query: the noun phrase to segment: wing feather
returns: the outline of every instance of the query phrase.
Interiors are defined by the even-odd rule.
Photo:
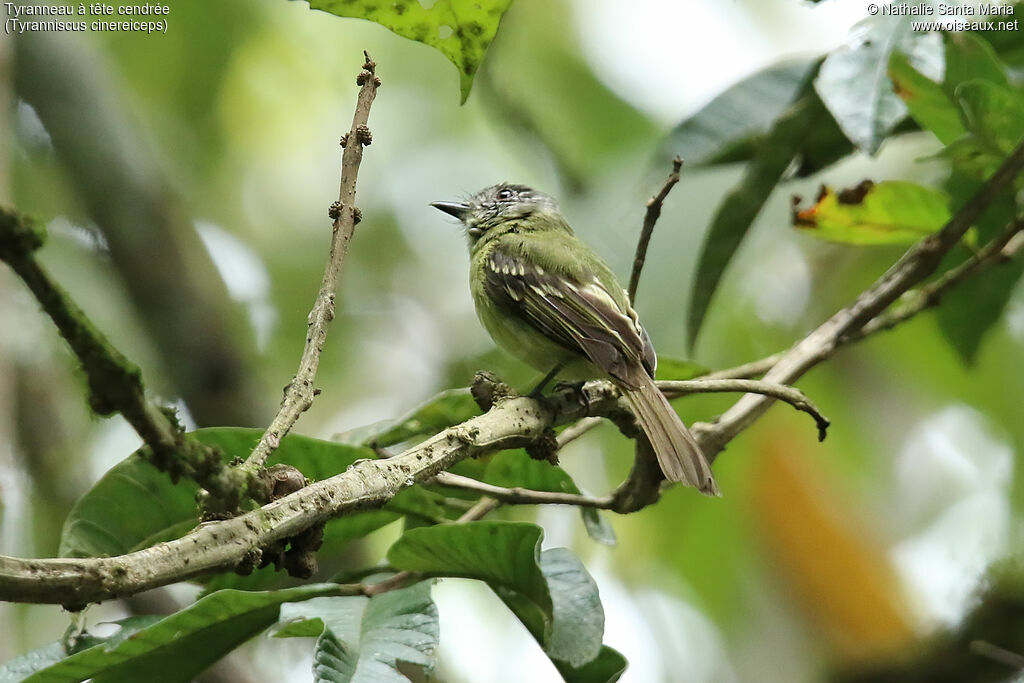
[[[583,282],[563,274],[552,273],[509,250],[498,247],[493,250],[486,262],[484,288],[488,296],[507,313],[517,317],[565,348],[588,358],[599,368],[631,388],[639,387],[641,378],[635,373],[642,372],[653,375],[654,355],[650,340],[623,296],[624,308],[596,276]]]

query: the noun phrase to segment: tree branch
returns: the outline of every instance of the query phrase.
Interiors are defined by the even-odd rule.
[[[176,480],[180,476],[191,477],[228,509],[234,508],[240,498],[256,486],[256,479],[225,466],[217,452],[186,436],[172,414],[147,401],[139,368],[119,352],[92,323],[87,316],[36,260],[34,253],[44,243],[45,235],[28,217],[0,206],[0,258],[16,272],[36,298],[80,361],[87,379],[90,407],[101,416],[119,412],[128,421],[151,451],[153,464]]]
[[[361,213],[355,205],[356,183],[364,147],[372,143],[372,136],[367,125],[370,109],[381,81],[375,74],[375,64],[364,50],[365,62],[357,80],[360,89],[350,132],[342,136],[342,169],[338,201],[331,206],[330,216],[333,220],[333,233],[328,260],[318,294],[308,318],[306,342],[297,372],[285,390],[285,394],[277,414],[242,467],[249,472],[257,472],[304,412],[312,405],[314,398],[319,392],[313,386],[329,324],[335,315],[335,301],[338,279],[356,224],[361,220]]]
[[[485,414],[443,431],[391,459],[358,461],[343,473],[309,485],[292,494],[234,518],[203,524],[182,538],[116,557],[27,559],[0,556],[0,601],[60,604],[73,607],[124,596],[217,571],[228,571],[241,564],[260,564],[262,549],[329,519],[382,506],[404,488],[426,480],[466,458],[506,448],[524,447],[544,435],[551,426],[580,418],[585,410],[575,389],[569,389],[539,401],[525,397],[501,399]],[[581,389],[595,411],[615,410],[618,393],[609,382],[593,382]]]
[[[898,308],[888,311],[865,324],[858,333],[850,335],[850,339],[859,339],[879,331],[890,329],[923,311],[938,305],[942,297],[951,289],[970,277],[994,265],[1010,260],[1016,256],[1017,248],[1011,248],[1011,242],[1024,231],[1024,219],[1018,218],[1009,224],[1005,230],[961,264],[951,269],[940,277],[912,293],[911,300]]]
[[[644,265],[649,244],[655,225],[660,217],[664,202],[673,187],[679,180],[683,161],[681,157],[677,156],[672,161],[672,170],[660,190],[647,201],[645,216],[640,236],[637,245],[629,283],[627,291],[630,302],[635,304],[635,300],[641,274]]]
[[[516,487],[510,488],[491,485],[472,478],[441,471],[435,478],[435,482],[442,485],[477,492],[506,504],[523,504],[532,505],[551,504],[603,509],[612,509],[614,502],[611,496],[598,498],[584,495],[559,492],[540,491]]]
[[[764,376],[765,381],[780,384],[791,384],[811,368],[833,355],[840,346],[862,335],[865,326],[899,297],[935,270],[945,255],[989,206],[1011,183],[1024,168],[1024,143],[1020,143],[996,171],[946,224],[940,231],[923,239],[912,247],[870,287],[858,296],[852,304],[838,312],[791,348]],[[726,444],[763,414],[775,399],[747,394],[737,402],[712,425],[695,425],[694,432],[706,456],[712,461]]]
[[[184,537],[119,557],[75,559],[27,559],[0,557],[0,600],[64,604],[72,607],[133,593],[260,560],[262,549],[334,517],[382,506],[403,488],[430,479],[462,459],[505,448],[523,447],[538,441],[550,428],[591,415],[621,419],[623,409],[616,388],[608,381],[594,381],[578,389],[562,390],[540,401],[525,397],[501,397],[485,414],[448,429],[390,459],[358,461],[345,472],[312,485],[236,518],[204,524]],[[1024,168],[1024,145],[1020,146],[942,230],[915,245],[869,289],[792,348],[767,373],[764,382],[786,385],[870,328],[868,324],[902,294],[934,270],[942,258],[999,192]],[[713,458],[727,442],[752,423],[773,403],[773,396],[746,394],[714,424],[695,424],[694,432],[704,452]],[[610,509],[623,512],[639,509],[657,499],[660,476],[650,468],[655,458],[638,456],[629,479],[613,493]],[[484,514],[499,501],[494,491],[466,514]],[[637,449],[642,453],[646,443],[642,438]],[[979,269],[973,268],[959,280]]]
[[[800,390],[794,387],[764,381],[745,379],[700,379],[688,381],[660,381],[655,384],[670,398],[696,393],[742,392],[772,397],[788,403],[798,410],[809,414],[815,421],[818,431],[819,442],[825,440],[830,422]]]

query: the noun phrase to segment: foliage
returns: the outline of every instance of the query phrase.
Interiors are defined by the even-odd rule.
[[[371,1],[357,4],[351,0],[309,0],[311,8],[326,11],[338,16],[364,19],[381,24],[397,34],[436,48],[454,64],[459,72],[461,96],[463,103],[468,98],[474,77],[497,30],[501,18],[511,4],[511,0],[437,0],[429,8],[416,0],[399,0],[395,2]]]
[[[699,255],[688,309],[689,341],[694,344],[756,221],[780,186],[822,173],[857,155],[874,155],[907,134],[927,137],[935,150],[929,159],[944,175],[938,187],[896,178],[867,179],[846,189],[826,176],[818,198],[804,209],[794,197],[793,224],[799,233],[830,242],[811,246],[875,260],[875,247],[909,245],[941,229],[1024,138],[1023,53],[1012,32],[915,33],[907,17],[876,17],[861,24],[850,43],[827,54],[772,65],[741,79],[662,136],[650,119],[616,94],[593,73],[563,25],[565,14],[535,3],[513,24],[509,1],[357,2],[309,0],[310,7],[345,17],[363,18],[437,49],[458,68],[463,103],[479,73],[478,95],[486,116],[545,148],[566,188],[582,191],[596,169],[609,173],[629,150],[650,146],[659,160],[680,153],[692,175],[727,166],[742,166],[710,220]],[[508,512],[489,519],[454,523],[483,498],[479,493],[429,482],[408,486],[386,504],[326,522],[317,582],[297,586],[274,567],[198,577],[204,595],[173,615],[128,617],[109,638],[80,633],[37,648],[0,667],[0,680],[143,680],[170,671],[187,680],[264,630],[277,638],[313,638],[313,678],[328,681],[432,680],[445,642],[431,588],[451,576],[481,582],[494,592],[567,682],[615,681],[627,669],[626,657],[605,643],[605,606],[596,581],[578,555],[564,547],[541,549],[545,530]],[[756,562],[743,515],[764,516],[778,552],[807,553],[800,531],[831,539],[842,530],[841,565],[858,567],[867,557],[856,526],[836,523],[842,509],[820,505],[812,484],[783,499],[777,494],[804,474],[765,470],[747,510],[667,495],[654,510],[610,522],[608,512],[579,508],[589,540],[612,547],[625,576],[653,583],[634,556],[663,563],[694,590],[693,604],[724,625],[749,597],[742,588]],[[119,556],[183,536],[200,524],[196,483],[171,480],[137,452],[113,466],[74,502],[63,519],[59,555],[66,558]],[[359,348],[358,318],[405,302],[412,313],[435,309],[416,299],[418,284],[437,275],[439,237],[403,231],[396,216],[374,216],[378,250],[353,246],[350,301],[339,302],[338,346],[323,357],[328,394],[351,407],[398,357],[366,364],[343,357]],[[327,479],[366,459],[380,459],[480,414],[467,389],[448,389],[403,415],[346,431],[330,441],[288,434],[267,463],[292,465],[311,481]],[[557,466],[513,448],[457,465],[452,471],[492,486],[571,494],[604,476],[605,455],[611,477],[632,462],[632,447],[619,438],[613,443],[592,441]],[[245,157],[222,160],[213,151],[242,130],[214,125],[240,98],[204,99],[182,75],[179,127],[186,130],[175,163],[226,169],[220,183],[194,183],[205,213],[235,219],[223,204],[245,205],[224,182],[264,168]],[[961,362],[975,363],[1004,315],[1024,271],[1020,258],[945,294],[936,317],[940,334]],[[27,197],[52,199],[56,216],[82,212],[51,151],[35,149],[17,162],[18,193]],[[1021,214],[1019,178],[1015,190],[995,199],[941,269],[957,268]],[[292,263],[276,238],[311,248],[313,238],[272,225],[261,235],[282,289],[308,292],[308,267]],[[865,612],[905,614],[889,598],[891,577],[870,567],[858,575],[867,602],[844,596],[842,612],[859,629]],[[263,47],[250,36],[271,30],[252,18],[223,37],[222,56],[201,77],[213,89],[246,82],[226,61],[230,51]],[[232,464],[250,453],[263,430],[218,425],[189,432]],[[944,364],[923,361],[922,376],[934,373],[1017,430],[1015,407],[1003,405]],[[783,567],[822,592],[813,610],[829,611],[829,585],[813,583],[823,554],[810,553]],[[658,379],[690,379],[708,371],[698,362],[661,357]],[[146,55],[118,42],[128,78],[148,83]],[[462,330],[445,337],[424,322],[414,327],[427,351],[401,371],[412,377],[428,355],[430,333],[462,342]],[[864,436],[852,428],[838,434],[841,452],[863,460]],[[296,340],[281,334],[267,352],[267,363],[294,356]],[[715,465],[730,496],[739,490],[736,458]],[[280,306],[286,330],[303,325],[292,301]],[[714,397],[692,409],[706,419],[723,412]],[[395,392],[412,404],[431,393],[417,387]],[[923,355],[915,340],[902,352],[908,366]],[[147,346],[125,333],[124,345],[146,358]],[[864,407],[836,406],[851,422]],[[381,337],[409,332],[392,324]],[[392,300],[379,292],[405,286]],[[87,290],[88,277],[67,287]],[[811,381],[828,386],[835,374]],[[445,386],[466,384],[461,374]],[[395,187],[416,184],[399,176]],[[825,292],[819,309],[833,304]],[[175,385],[167,376],[157,390]]]

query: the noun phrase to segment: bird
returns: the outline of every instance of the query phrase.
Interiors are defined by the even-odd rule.
[[[478,318],[498,346],[550,377],[560,372],[610,379],[625,398],[652,447],[666,480],[688,485],[707,495],[720,495],[713,473],[698,443],[655,384],[656,353],[649,336],[610,267],[574,233],[554,198],[522,184],[501,183],[482,189],[464,202],[436,201],[429,205],[459,220],[465,229],[470,255],[470,287]]]

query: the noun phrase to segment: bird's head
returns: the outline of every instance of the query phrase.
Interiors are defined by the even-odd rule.
[[[432,206],[460,220],[467,232],[471,243],[474,243],[488,232],[511,221],[521,221],[539,213],[548,213],[557,214],[559,210],[558,204],[552,197],[526,186],[506,183],[502,183],[485,188],[463,202],[440,201],[431,203]]]

